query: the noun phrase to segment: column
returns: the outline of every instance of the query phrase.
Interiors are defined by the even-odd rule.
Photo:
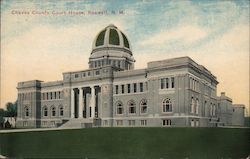
[[[74,118],[74,106],[75,108],[74,104],[75,104],[74,100],[75,96],[74,89],[72,89],[71,92],[71,118]]]
[[[95,89],[93,85],[91,88],[91,118],[94,118],[95,116]]]
[[[81,88],[79,88],[79,92],[80,90],[79,95],[79,113],[78,111],[79,115],[78,113],[78,118],[82,118],[83,116],[83,89]]]

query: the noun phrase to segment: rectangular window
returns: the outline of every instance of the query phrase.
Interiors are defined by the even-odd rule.
[[[100,71],[98,69],[96,72],[96,75],[99,75],[100,73]]]
[[[82,77],[85,77],[86,76],[85,71],[83,74],[82,72]]]
[[[121,85],[121,90],[122,88],[121,93],[124,94],[124,85]]]
[[[61,98],[61,92],[59,90],[58,94],[60,100]]]
[[[55,121],[51,121],[50,124],[51,122],[51,126],[55,126]]]
[[[118,85],[116,85],[115,88],[115,94],[118,94]]]
[[[129,126],[135,126],[135,120],[129,120],[128,123],[129,121]]]
[[[28,122],[26,121],[24,121],[23,124],[24,126],[28,126]]]
[[[104,126],[107,126],[108,124],[108,120],[104,120],[103,123]]]
[[[91,72],[88,72],[88,76],[92,75],[91,74]]]
[[[143,84],[144,83],[140,82],[140,92],[143,92]]]
[[[171,120],[169,119],[164,119],[162,120],[163,124],[162,122],[163,126],[170,126],[171,124]]]
[[[141,126],[146,126],[147,124],[147,120],[141,120]]]
[[[122,126],[123,125],[123,121],[121,120],[117,120],[116,123],[117,121],[117,126]]]
[[[137,91],[137,83],[135,83],[133,84],[134,88],[134,93],[138,92]]]
[[[168,90],[169,86],[169,78],[166,78],[166,87]]]
[[[192,119],[190,125],[191,123],[191,127],[195,127],[195,121],[193,120]]]
[[[53,95],[51,91],[50,94],[50,99],[53,99]]]
[[[46,98],[48,101],[49,97],[49,93],[47,93],[47,98]]]
[[[127,84],[128,93],[130,93],[130,84]]]
[[[56,94],[58,93],[54,92],[54,99],[57,99],[57,95]]]
[[[174,78],[175,77],[171,77],[171,88],[174,88],[175,83]]]
[[[78,78],[79,76],[79,74],[75,74],[75,78]]]
[[[161,89],[164,89],[164,79],[161,79]]]

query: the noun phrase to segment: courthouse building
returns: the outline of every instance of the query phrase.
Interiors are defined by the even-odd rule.
[[[238,126],[243,126],[244,122],[244,105],[233,105],[232,100],[223,93],[217,97],[217,86],[218,82],[215,76],[207,69],[203,66],[197,63],[188,57],[181,57],[157,61],[148,62],[146,68],[142,69],[134,69],[135,60],[127,36],[114,25],[109,25],[100,32],[94,40],[92,49],[89,60],[89,68],[81,71],[63,72],[63,79],[58,81],[46,82],[35,80],[18,83],[18,106],[17,127],[29,128],[40,127],[118,127],[137,126],[152,127],[171,126],[176,127],[180,126],[195,127]]]

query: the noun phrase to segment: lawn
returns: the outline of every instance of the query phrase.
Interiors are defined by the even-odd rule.
[[[88,128],[90,129],[67,130],[45,131],[41,132],[9,133],[0,133],[0,154],[10,157],[21,158],[70,158],[115,159],[123,158],[132,159],[161,159],[174,158],[204,159],[208,158],[214,159],[237,158],[246,158],[250,153],[250,129],[207,128]]]

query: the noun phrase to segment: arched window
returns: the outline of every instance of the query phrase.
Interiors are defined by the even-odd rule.
[[[119,114],[123,114],[123,106],[122,102],[118,101],[120,102],[117,102],[116,107],[116,113]]]
[[[53,106],[51,109],[51,114],[53,117],[56,116],[56,108]]]
[[[162,107],[163,105],[163,112],[172,112],[172,103],[170,99],[169,98],[165,98],[167,99],[163,100]]]
[[[29,107],[27,105],[24,110],[25,110],[25,117],[29,117]]]
[[[64,113],[63,106],[60,106],[59,111],[59,115],[62,116],[63,116]]]
[[[200,100],[196,99],[196,111],[195,109],[197,115],[198,113],[199,115],[199,101]]]
[[[46,118],[48,115],[48,109],[46,105],[43,110],[43,114]]]
[[[213,115],[216,116],[216,105],[214,103],[213,110]]]
[[[128,103],[129,110],[129,114],[135,114],[136,112],[136,105],[134,101],[132,100],[131,99]]]
[[[195,113],[195,101],[193,97],[191,99],[191,113]]]
[[[211,102],[210,107],[210,116],[213,116],[213,106]]]
[[[144,99],[140,102],[140,110],[141,114],[147,113],[147,101],[148,100]]]

